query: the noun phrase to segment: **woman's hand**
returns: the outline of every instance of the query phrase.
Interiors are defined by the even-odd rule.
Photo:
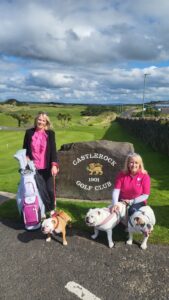
[[[52,166],[51,171],[52,176],[56,176],[58,174],[59,170],[60,169],[56,166]]]
[[[119,205],[117,204],[115,205],[111,207],[110,206],[110,211],[111,213],[115,212],[119,212]]]

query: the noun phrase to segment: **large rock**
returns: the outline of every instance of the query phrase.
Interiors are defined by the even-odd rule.
[[[114,180],[117,173],[123,168],[125,159],[127,154],[134,152],[134,148],[131,143],[123,142],[116,142],[105,140],[100,140],[98,141],[86,142],[66,144],[62,145],[58,153],[60,169],[59,175],[57,179],[57,197],[73,199],[96,200],[110,200],[112,192]]]

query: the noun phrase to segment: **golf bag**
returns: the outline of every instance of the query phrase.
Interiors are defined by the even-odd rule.
[[[19,161],[20,167],[21,180],[19,185],[16,199],[19,212],[23,217],[24,225],[25,223],[25,228],[28,230],[33,230],[38,229],[41,225],[41,218],[45,216],[45,207],[38,191],[35,179],[36,170],[33,161],[27,161],[26,156],[26,149],[22,149],[18,151],[17,151],[13,158],[15,158]]]

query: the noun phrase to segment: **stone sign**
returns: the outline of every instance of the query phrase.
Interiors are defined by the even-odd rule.
[[[57,180],[57,197],[64,198],[73,199],[96,200],[111,200],[113,185],[116,174],[123,168],[125,159],[127,154],[134,152],[134,148],[131,143],[123,142],[117,142],[105,140],[98,140],[100,141],[85,142],[66,144],[62,145],[61,148],[58,152],[60,171]]]

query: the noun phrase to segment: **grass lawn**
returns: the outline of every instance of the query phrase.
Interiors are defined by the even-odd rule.
[[[86,122],[85,118],[80,116],[80,112],[85,108],[81,106],[60,106],[56,109],[52,107],[48,107],[30,106],[29,109],[33,115],[40,110],[48,111],[53,123],[56,134],[57,142],[57,148],[59,149],[62,144],[73,142],[86,141],[90,141],[100,139],[104,139],[116,141],[133,143],[136,152],[138,152],[143,158],[145,166],[151,177],[151,194],[148,201],[155,213],[157,221],[154,231],[150,238],[150,242],[157,243],[169,244],[169,195],[169,186],[168,182],[169,174],[169,157],[154,151],[148,146],[144,144],[137,138],[130,135],[116,122],[104,124],[105,114],[99,116],[99,118],[91,118]],[[0,163],[1,167],[0,176],[0,190],[3,191],[12,192],[16,193],[20,177],[18,170],[18,163],[13,157],[13,156],[17,150],[22,148],[22,143],[24,134],[24,130],[22,131],[0,131]],[[61,199],[57,199],[58,208],[63,209],[72,215],[74,226],[86,231],[90,231],[84,223],[84,217],[88,209],[92,207],[102,207],[107,205],[106,203],[85,201],[68,201]],[[11,199],[10,201],[1,205],[0,214],[1,218],[19,219],[15,201]],[[59,123],[56,116],[59,112],[71,114],[72,119],[69,125],[64,128]],[[3,113],[1,113],[3,122],[2,126],[17,126],[16,120],[10,120],[10,125],[8,125],[8,117]],[[123,234],[118,232],[115,239],[121,238],[122,240],[125,238]]]

